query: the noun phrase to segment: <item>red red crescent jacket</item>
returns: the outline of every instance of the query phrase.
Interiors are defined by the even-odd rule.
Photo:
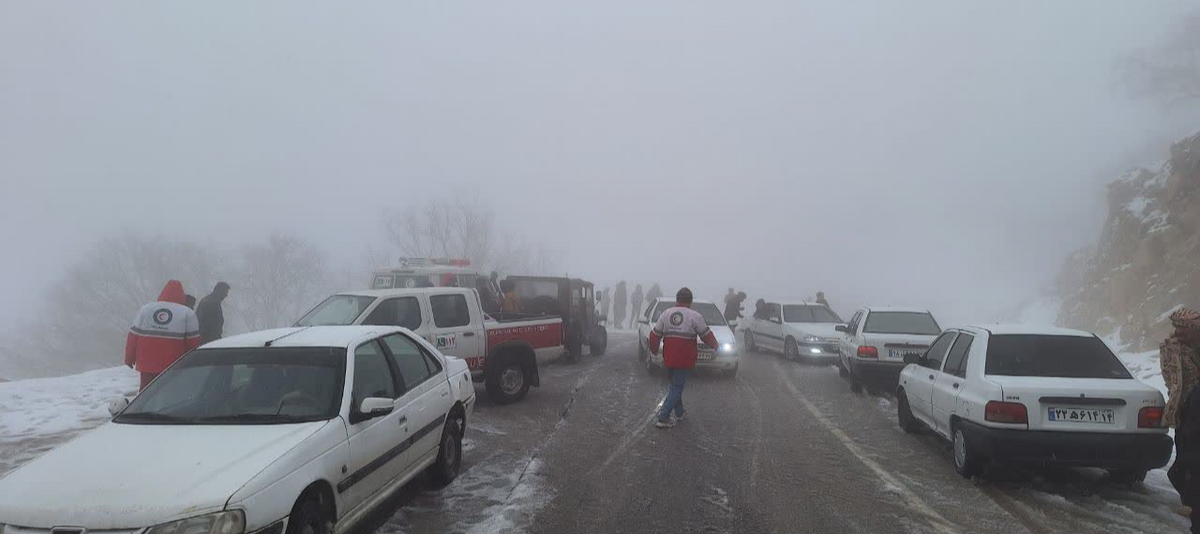
[[[157,301],[147,304],[138,312],[128,333],[125,354],[125,363],[136,367],[139,372],[156,374],[162,372],[184,354],[198,346],[201,342],[198,319],[193,311],[184,305],[185,294],[181,282],[172,279],[166,284]]]
[[[650,333],[648,342],[650,351],[657,355],[660,339],[663,343],[663,359],[665,367],[676,369],[690,369],[695,367],[698,352],[697,337],[714,349],[718,348],[718,342],[701,314],[686,306],[678,305],[663,311]]]

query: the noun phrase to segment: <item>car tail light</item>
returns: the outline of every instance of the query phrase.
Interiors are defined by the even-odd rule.
[[[1164,409],[1161,407],[1144,407],[1139,411],[1138,420],[1138,428],[1161,428],[1163,423]]]
[[[1028,418],[1026,406],[1020,403],[1011,403],[1007,402],[991,401],[985,407],[985,420],[992,422],[1011,424],[1028,424]]]
[[[857,351],[857,356],[860,358],[871,358],[878,359],[878,350],[876,347],[866,346],[860,346]]]

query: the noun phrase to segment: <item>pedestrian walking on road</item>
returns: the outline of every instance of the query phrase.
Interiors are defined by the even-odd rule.
[[[626,315],[626,309],[629,303],[627,290],[625,281],[621,281],[616,285],[615,294],[613,295],[614,317],[614,328],[621,328],[624,323]]]
[[[739,319],[744,317],[741,312],[744,310],[743,302],[748,298],[745,292],[739,292],[731,298],[727,297],[724,312],[724,317],[730,324],[731,330],[736,329],[733,323]]]
[[[686,415],[682,396],[688,375],[695,366],[698,350],[697,337],[714,349],[718,348],[718,343],[702,315],[691,308],[693,296],[690,290],[685,287],[677,293],[675,306],[664,311],[651,331],[648,342],[650,352],[657,356],[662,342],[663,364],[669,375],[669,389],[658,413],[655,426],[659,428],[669,428]]]
[[[176,280],[171,280],[166,283],[157,300],[143,306],[136,315],[127,336],[124,363],[141,374],[139,391],[143,390],[154,378],[184,354],[200,345],[201,338],[199,322],[195,313],[185,305],[185,295],[182,284]]]
[[[1176,429],[1175,438],[1176,454],[1174,463],[1168,472],[1169,479],[1180,495],[1184,505],[1191,508],[1192,533],[1200,534],[1200,407],[1200,394],[1200,345],[1200,313],[1189,309],[1180,309],[1171,315],[1170,319],[1176,331],[1160,345],[1160,364],[1163,378],[1168,390],[1168,400],[1164,415],[1165,424]]]
[[[597,294],[600,298],[602,311],[603,323],[607,326],[611,318],[610,314],[612,305],[611,299],[612,295],[610,289],[606,288]]]
[[[223,314],[223,302],[228,296],[231,288],[229,284],[223,281],[217,283],[212,292],[200,300],[197,306],[196,315],[199,320],[202,345],[219,339],[223,336],[224,319]]]
[[[631,298],[631,310],[629,327],[633,328],[635,322],[638,315],[642,308],[643,302],[645,297],[642,286],[640,284],[636,286]]]

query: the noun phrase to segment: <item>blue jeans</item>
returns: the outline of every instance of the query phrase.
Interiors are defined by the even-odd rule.
[[[690,369],[667,369],[669,376],[669,389],[666,397],[663,402],[658,415],[658,420],[666,422],[673,411],[677,417],[683,415],[684,409],[682,395]]]

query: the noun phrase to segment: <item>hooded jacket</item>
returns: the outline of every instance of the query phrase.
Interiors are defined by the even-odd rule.
[[[194,312],[184,305],[185,294],[181,282],[172,279],[164,287],[157,300],[142,307],[135,317],[127,337],[125,364],[134,366],[140,373],[159,374],[184,354],[200,345],[199,323]]]

